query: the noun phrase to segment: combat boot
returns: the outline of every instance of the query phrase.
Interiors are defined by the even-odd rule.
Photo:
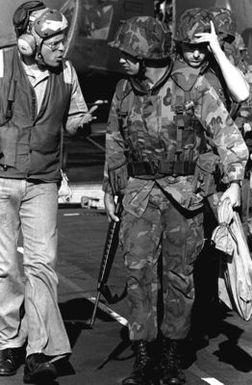
[[[160,364],[160,381],[161,385],[181,385],[185,384],[185,376],[182,370],[181,363],[181,357],[180,353],[181,341],[179,340],[173,340],[166,338],[162,338],[162,348]]]
[[[135,352],[135,360],[133,368],[133,370],[129,376],[124,379],[123,378],[122,385],[151,385],[152,383],[152,374],[151,361],[147,351],[147,343],[142,340],[138,340],[140,341],[135,341],[133,345],[133,349]]]

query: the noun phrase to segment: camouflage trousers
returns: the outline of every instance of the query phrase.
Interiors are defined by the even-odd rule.
[[[154,188],[143,216],[138,218],[126,212],[122,216],[120,235],[127,274],[129,313],[129,332],[131,341],[142,339],[150,342],[156,339],[159,329],[167,338],[178,339],[184,339],[187,335],[190,328],[192,307],[194,302],[195,292],[193,278],[193,265],[203,246],[204,241],[203,226],[203,212],[194,213],[186,211],[175,203],[170,201],[159,188]],[[159,300],[161,294],[162,301]]]
[[[241,191],[242,197],[241,213],[241,217],[243,225],[244,232],[246,236],[251,238],[252,232],[252,221],[250,217],[251,203],[251,196],[250,179],[246,178],[244,178],[242,182],[242,187]]]

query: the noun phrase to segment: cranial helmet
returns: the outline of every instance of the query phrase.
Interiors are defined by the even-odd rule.
[[[36,34],[43,40],[53,36],[61,32],[65,31],[68,26],[68,24],[67,20],[64,15],[60,11],[53,9],[48,9],[33,21],[33,28]]]
[[[209,10],[211,13],[215,22],[216,29],[219,36],[222,41],[226,41],[230,44],[235,38],[236,28],[236,24],[234,19],[230,10],[226,8],[210,8]]]
[[[27,28],[30,20],[30,16],[32,12],[47,8],[43,2],[34,0],[36,1],[29,1],[22,4],[17,8],[13,15],[13,19],[12,19],[15,30],[17,37],[18,37],[27,32]]]
[[[13,21],[18,38],[18,48],[20,52],[24,55],[28,56],[32,56],[36,51],[40,52],[43,41],[61,32],[65,31],[68,26],[68,22],[64,15],[60,11],[53,9],[49,9],[45,7],[43,3],[37,2],[28,2],[22,5],[26,5],[25,9],[27,14],[24,23],[21,22],[17,23],[23,18],[19,18],[19,16],[22,12],[21,5],[16,11],[13,17]],[[40,3],[39,7],[31,8],[31,3]]]
[[[171,42],[170,33],[164,29],[163,25],[159,21],[152,17],[146,16],[137,16],[129,19],[122,23],[117,32],[113,41],[109,43],[110,46],[118,49],[138,59],[145,59],[158,60],[167,58],[170,54],[170,46]]]
[[[199,33],[210,32],[211,30],[211,26],[210,21],[213,21],[211,14],[205,9],[199,8],[191,8],[193,9],[188,9],[180,16],[175,37],[176,42],[182,42],[192,44],[198,43],[197,42],[195,34]]]

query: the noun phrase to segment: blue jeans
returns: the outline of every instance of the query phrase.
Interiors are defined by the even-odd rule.
[[[57,252],[57,220],[58,192],[56,183],[31,183],[25,180],[9,179],[0,178],[0,320],[0,349],[22,346],[27,341],[27,355],[40,352],[51,356],[60,356],[70,353],[71,349],[57,302],[57,290],[58,280],[55,271]],[[23,258],[24,274],[21,274],[18,258],[17,247],[20,229],[22,233],[24,253]],[[23,306],[26,311],[22,312]]]

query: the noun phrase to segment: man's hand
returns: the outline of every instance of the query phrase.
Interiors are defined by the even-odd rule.
[[[101,105],[109,103],[108,102],[108,100],[96,100],[95,102],[91,104],[92,107],[90,108],[84,116],[81,122],[81,125],[84,125],[91,122],[92,121],[97,119],[97,117],[92,115],[95,110]],[[89,105],[90,107],[90,104]]]
[[[108,217],[109,222],[113,221],[118,222],[119,220],[118,216],[115,215],[115,204],[113,195],[109,193],[105,193],[104,198],[105,209]]]
[[[232,207],[239,207],[241,203],[241,193],[239,184],[235,182],[232,182],[230,186],[222,195],[220,199],[219,204],[220,204],[227,198],[229,198],[231,203]]]
[[[210,51],[211,51],[215,54],[217,51],[221,49],[218,37],[215,30],[214,24],[211,20],[210,22],[211,28],[211,32],[209,33],[196,33],[195,35],[197,39],[197,43],[208,43],[209,45]]]
[[[90,108],[91,109],[87,111],[84,115],[80,123],[80,126],[87,124],[96,119],[96,117],[92,115],[94,111],[98,108],[98,105],[94,105],[94,106]]]

